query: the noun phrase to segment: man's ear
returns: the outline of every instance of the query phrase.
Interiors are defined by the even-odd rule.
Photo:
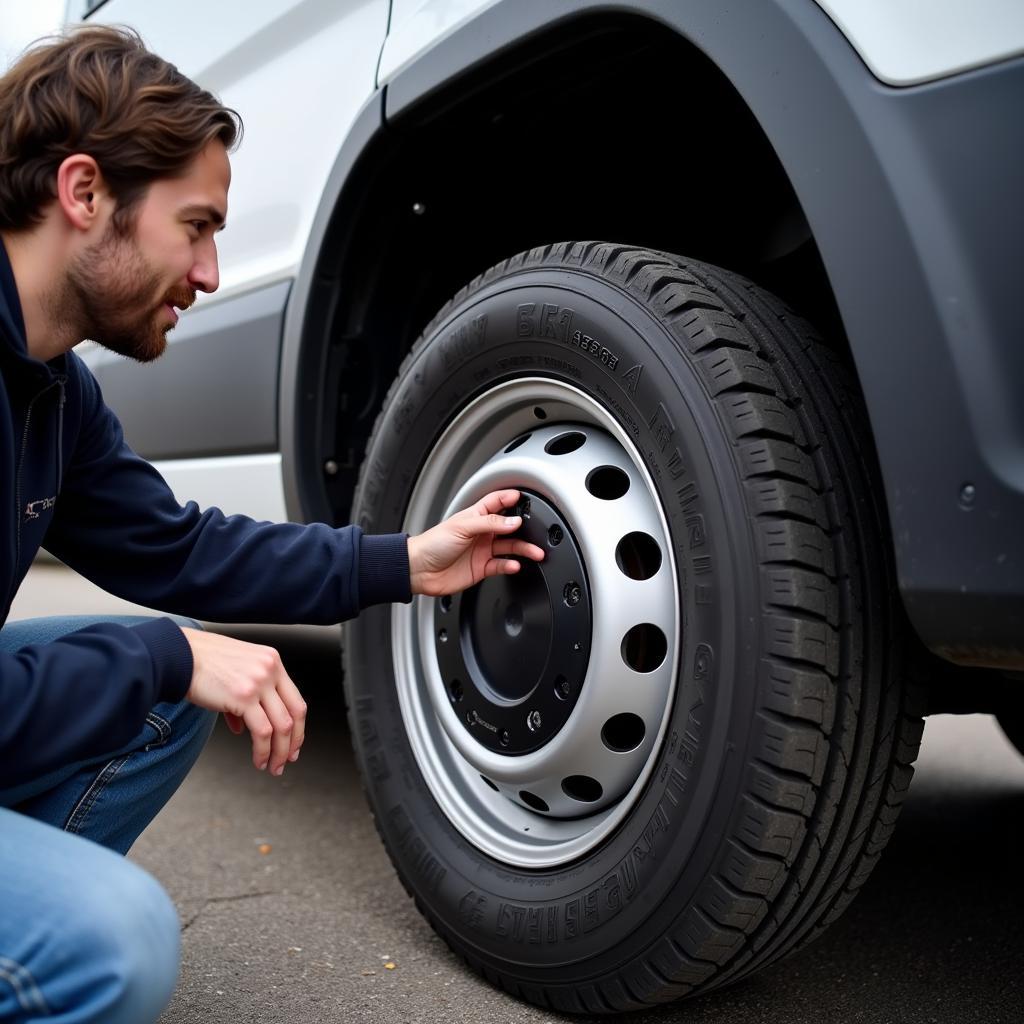
[[[94,158],[86,154],[73,154],[63,160],[57,171],[57,198],[58,204],[70,226],[86,232],[102,219],[102,207],[107,194],[102,174]]]

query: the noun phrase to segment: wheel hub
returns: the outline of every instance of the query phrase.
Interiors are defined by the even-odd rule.
[[[493,577],[461,594],[438,600],[435,606],[435,652],[448,695],[462,725],[479,745],[496,752],[517,756],[537,750],[552,739],[567,722],[579,698],[589,663],[592,624],[591,603],[582,555],[569,526],[552,504],[538,495],[524,491],[514,512],[523,516],[523,524],[516,535],[543,548],[547,554],[542,564],[524,560],[519,574]]]

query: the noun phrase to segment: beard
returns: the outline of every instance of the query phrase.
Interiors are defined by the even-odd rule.
[[[167,344],[166,334],[173,328],[173,323],[162,322],[165,303],[185,309],[195,301],[196,291],[181,287],[166,291],[162,289],[160,275],[139,248],[133,237],[119,232],[111,223],[102,239],[78,255],[69,266],[56,317],[65,323],[73,323],[76,335],[93,341],[109,350],[142,363],[152,362],[163,353]]]

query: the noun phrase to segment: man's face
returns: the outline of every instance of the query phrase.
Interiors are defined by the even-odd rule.
[[[81,334],[111,350],[144,363],[157,358],[166,348],[166,334],[178,322],[178,312],[194,303],[197,291],[214,292],[220,283],[214,234],[223,227],[226,215],[230,168],[224,145],[213,140],[180,177],[155,180],[133,211],[133,221],[126,235],[120,233],[109,220],[103,238],[81,251],[71,262],[68,273],[70,296]]]

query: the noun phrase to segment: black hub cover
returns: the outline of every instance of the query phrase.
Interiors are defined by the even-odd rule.
[[[483,746],[510,755],[526,754],[544,745],[564,726],[579,696],[589,660],[592,624],[591,601],[583,562],[571,530],[552,504],[525,490],[513,512],[523,516],[523,524],[515,535],[543,547],[547,555],[541,564],[524,559],[519,574],[493,577],[458,595],[435,600],[435,649],[448,695],[464,728]]]

